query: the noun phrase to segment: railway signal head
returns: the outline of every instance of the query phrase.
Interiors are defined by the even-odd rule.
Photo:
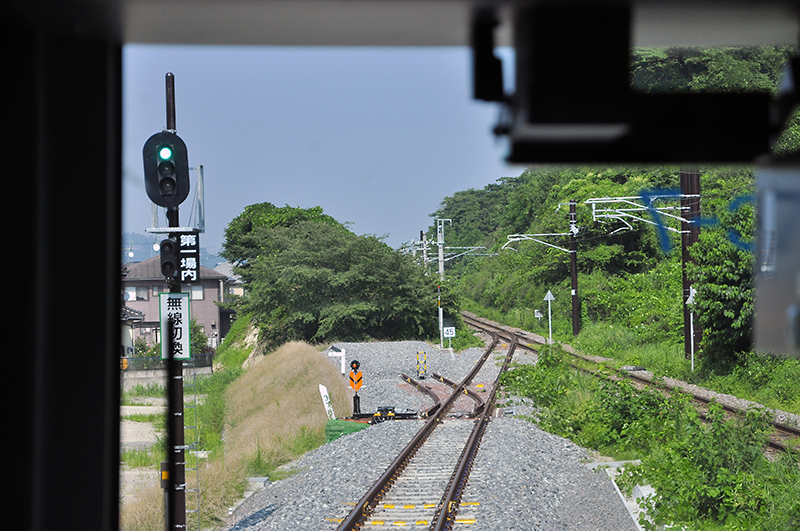
[[[172,237],[161,241],[160,244],[160,259],[162,275],[169,281],[176,278],[179,269],[178,264],[178,245],[177,238]]]
[[[175,207],[182,203],[187,197],[189,192],[189,172],[187,148],[182,139],[176,134],[166,131],[162,131],[151,136],[145,143],[143,149],[143,157],[146,191],[151,201],[157,205],[164,207]]]
[[[356,360],[352,360],[350,364],[351,368],[354,372],[357,372],[360,366],[360,362]]]

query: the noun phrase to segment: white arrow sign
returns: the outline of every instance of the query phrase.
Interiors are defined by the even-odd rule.
[[[544,299],[544,300],[548,302],[548,310],[549,332],[549,343],[551,346],[553,342],[552,337],[552,322],[551,305],[551,301],[554,301],[555,299],[553,295],[549,289]]]

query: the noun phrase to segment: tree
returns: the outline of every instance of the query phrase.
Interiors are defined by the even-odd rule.
[[[631,61],[631,76],[633,88],[646,92],[668,92],[683,91],[706,92],[766,92],[776,96],[784,66],[790,57],[798,51],[794,46],[762,46],[758,47],[694,48],[638,48],[633,51]],[[776,144],[773,148],[773,155],[781,157],[797,152],[800,148],[800,112],[794,112],[787,120]]]
[[[407,256],[401,255],[374,236],[357,236],[343,226],[311,221],[300,221],[288,226],[277,226],[259,232],[260,249],[257,256],[249,261],[249,297],[245,305],[261,328],[261,338],[273,346],[292,339],[319,342],[332,340],[407,339],[435,336],[437,332],[436,311],[436,284]],[[454,297],[450,294],[449,307],[456,307]]]
[[[341,225],[333,218],[323,213],[323,209],[318,206],[306,209],[287,206],[277,207],[268,202],[264,202],[247,206],[242,214],[233,219],[226,228],[224,233],[225,239],[224,247],[220,255],[235,266],[235,271],[246,281],[248,280],[250,262],[257,258],[264,246],[265,232],[275,227],[289,227],[302,221],[308,221],[327,224],[333,226]]]
[[[199,324],[193,317],[190,322],[190,333],[191,341],[190,350],[193,357],[198,356],[212,349],[208,345],[208,338],[204,331],[204,327]]]
[[[730,369],[737,360],[738,354],[750,350],[754,309],[754,282],[753,277],[754,253],[731,242],[730,232],[735,231],[737,237],[745,241],[751,241],[755,229],[754,208],[753,203],[741,203],[733,212],[729,209],[735,196],[747,195],[753,189],[753,174],[751,170],[733,171],[712,171],[704,175],[702,186],[706,189],[702,217],[719,219],[719,225],[715,227],[704,227],[696,244],[692,247],[691,252],[696,264],[689,264],[688,274],[692,284],[696,286],[695,307],[699,324],[704,331],[701,347],[705,365],[723,371]]]

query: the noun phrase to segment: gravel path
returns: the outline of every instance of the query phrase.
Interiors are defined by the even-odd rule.
[[[544,432],[529,422],[506,416],[493,419],[489,424],[463,501],[478,502],[477,523],[458,527],[473,530],[632,530],[636,528],[607,474],[590,470],[582,464],[589,459],[586,452],[568,440]],[[343,518],[421,426],[421,421],[397,421],[383,423],[343,437],[311,452],[288,466],[299,471],[294,475],[278,482],[270,482],[242,503],[230,517],[227,529],[231,531],[254,531],[278,529],[333,530],[339,525],[333,520]],[[423,342],[397,342],[393,343],[340,343],[335,346],[346,351],[346,361],[359,360],[365,383],[360,391],[362,411],[373,411],[379,406],[394,406],[397,410],[430,408],[431,400],[400,380],[400,372],[416,376],[416,351],[426,351],[429,376],[434,371],[455,381],[461,381],[482,353],[482,349],[471,349],[460,354],[437,350]],[[473,383],[487,385],[494,381],[505,353],[497,350]],[[463,408],[471,407],[470,400],[465,398]],[[465,418],[445,422],[472,422]],[[514,406],[517,414],[523,413],[521,406]],[[434,386],[429,378],[423,381]]]

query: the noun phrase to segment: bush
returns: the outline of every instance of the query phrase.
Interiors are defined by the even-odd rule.
[[[707,423],[702,422],[692,409],[688,407],[683,423],[648,455],[644,456],[640,465],[627,467],[620,482],[628,491],[636,484],[650,483],[658,494],[643,501],[649,517],[656,525],[671,524],[697,525],[700,521],[739,529],[791,529],[800,522],[800,505],[797,500],[800,493],[800,472],[796,456],[787,456],[774,464],[764,457],[763,450],[766,434],[770,427],[770,420],[762,411],[750,410],[744,418],[727,420],[719,404],[711,404]],[[786,491],[794,492],[794,500],[785,499]]]
[[[501,378],[508,391],[533,399],[537,407],[535,419],[543,428],[571,439],[580,444],[620,458],[641,457],[641,465],[627,467],[619,482],[628,492],[637,484],[651,484],[658,494],[644,500],[648,517],[657,525],[675,525],[693,529],[796,529],[800,521],[800,460],[797,454],[789,454],[773,464],[763,454],[766,433],[770,428],[770,420],[762,411],[752,410],[742,418],[727,419],[719,405],[711,403],[707,424],[701,420],[687,395],[677,393],[669,398],[650,390],[639,391],[626,381],[601,381],[575,372],[558,348],[551,353],[541,350],[539,364],[512,369]],[[766,381],[768,371],[755,371],[755,380]],[[641,520],[647,529],[656,529],[652,523]],[[759,362],[751,360],[751,367]]]

